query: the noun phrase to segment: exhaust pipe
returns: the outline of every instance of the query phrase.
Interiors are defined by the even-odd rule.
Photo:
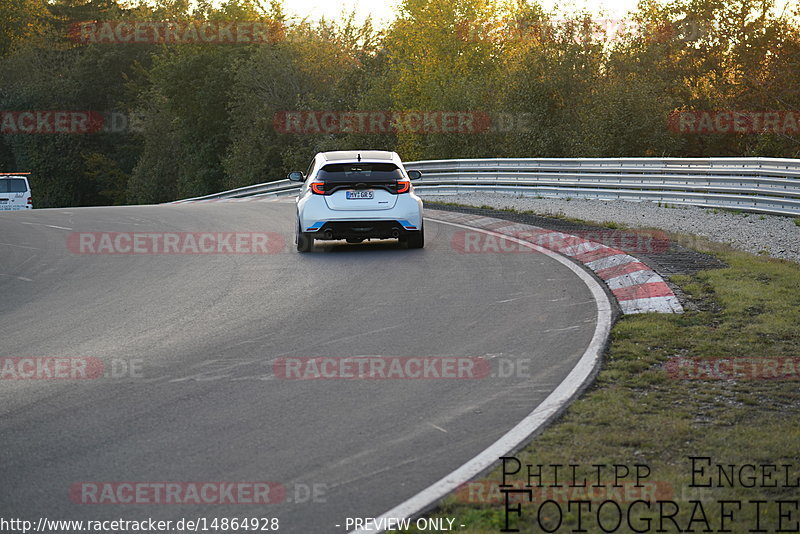
[[[400,234],[400,232],[398,228],[394,227],[392,230],[391,234],[393,238],[398,238]]]
[[[333,234],[331,229],[327,229],[324,233],[324,238],[328,240],[334,239],[333,238]]]

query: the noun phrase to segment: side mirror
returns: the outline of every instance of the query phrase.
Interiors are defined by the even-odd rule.
[[[302,182],[306,179],[303,173],[299,171],[293,171],[288,174],[288,179],[291,181],[298,182]]]
[[[420,171],[416,170],[411,170],[407,172],[408,175],[410,180],[416,180],[420,178],[421,178],[422,174]]]

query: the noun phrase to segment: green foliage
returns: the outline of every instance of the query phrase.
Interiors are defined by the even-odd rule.
[[[46,8],[45,3],[40,0],[4,0],[0,10],[0,58],[15,52],[24,43],[35,39],[46,33],[52,21]]]

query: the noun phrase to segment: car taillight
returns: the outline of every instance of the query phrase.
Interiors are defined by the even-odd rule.
[[[312,192],[315,194],[321,195],[325,195],[324,182],[312,182],[310,185]]]
[[[410,181],[405,180],[401,180],[397,182],[397,193],[404,193],[409,192],[411,185]]]
[[[29,205],[32,209],[32,197],[28,197],[27,201],[28,207]]]

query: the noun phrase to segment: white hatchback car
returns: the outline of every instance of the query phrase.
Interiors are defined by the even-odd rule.
[[[27,210],[33,208],[30,185],[27,178],[30,173],[0,173],[0,211],[8,211]]]
[[[313,248],[314,240],[346,240],[350,243],[359,243],[366,239],[397,239],[411,248],[424,247],[423,202],[413,191],[410,181],[421,177],[420,171],[406,171],[397,153],[385,151],[336,151],[317,153],[310,165],[306,176],[300,171],[290,172],[288,179],[303,183],[297,201],[296,245],[299,252],[308,252]]]

